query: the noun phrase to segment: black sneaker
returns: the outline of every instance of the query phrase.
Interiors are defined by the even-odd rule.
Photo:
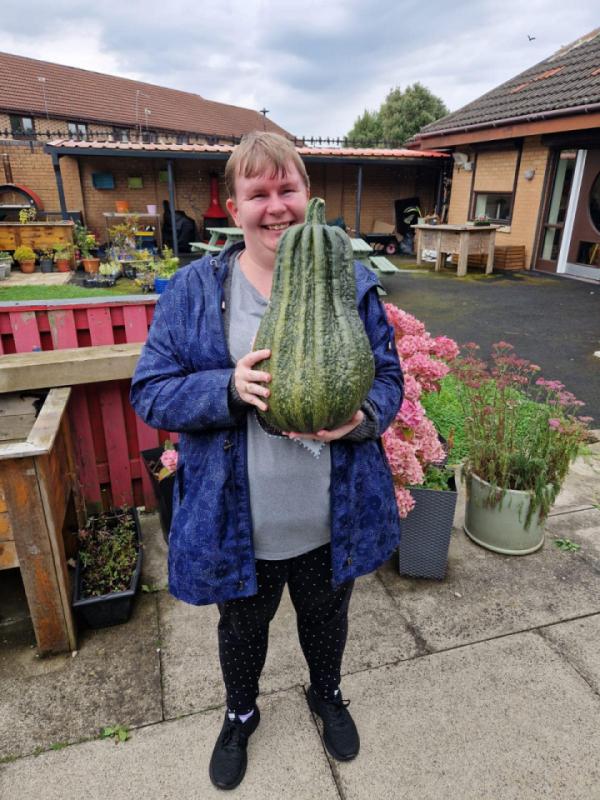
[[[344,701],[339,690],[334,700],[326,701],[320,698],[311,685],[307,693],[307,701],[311,711],[319,716],[323,723],[323,737],[326,748],[332,757],[340,761],[349,761],[356,757],[360,748],[360,740],[356,726],[347,708],[350,701]]]
[[[212,754],[209,769],[209,774],[211,781],[218,789],[232,789],[238,786],[244,778],[247,765],[247,743],[250,736],[256,729],[260,721],[260,710],[255,706],[253,715],[243,723],[238,719],[231,721],[226,711],[223,725]]]

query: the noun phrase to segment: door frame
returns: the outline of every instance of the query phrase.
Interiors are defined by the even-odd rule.
[[[597,282],[600,278],[600,273],[597,267],[589,267],[568,261],[568,254],[570,247],[577,208],[579,203],[581,187],[588,150],[580,148],[577,152],[577,157],[566,216],[560,250],[557,262],[557,274],[562,274],[571,277],[592,279]]]

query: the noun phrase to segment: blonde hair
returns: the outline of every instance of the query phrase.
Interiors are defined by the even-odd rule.
[[[227,162],[225,169],[225,180],[229,197],[235,198],[235,180],[238,175],[248,178],[267,173],[270,169],[270,178],[279,175],[285,176],[286,170],[290,163],[295,166],[308,190],[310,186],[310,181],[304,164],[293,144],[281,135],[275,133],[255,131],[244,135],[240,143],[236,146]]]

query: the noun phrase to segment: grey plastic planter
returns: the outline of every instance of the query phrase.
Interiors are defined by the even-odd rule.
[[[544,544],[544,527],[538,512],[534,514],[529,526],[524,528],[530,501],[530,493],[508,489],[499,503],[491,502],[495,491],[492,486],[475,475],[471,475],[467,480],[467,498],[464,531],[474,542],[492,551],[507,555],[525,555],[537,551]]]
[[[457,496],[455,480],[450,478],[448,491],[439,491],[417,487],[410,490],[415,500],[415,507],[402,522],[402,532],[399,550],[399,572],[403,575],[441,580],[446,576],[448,551],[456,504]]]

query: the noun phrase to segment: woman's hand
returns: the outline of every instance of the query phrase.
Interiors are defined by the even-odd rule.
[[[266,398],[270,397],[270,390],[260,383],[268,383],[271,379],[271,375],[265,372],[252,369],[256,363],[270,357],[271,353],[270,349],[264,349],[250,352],[241,358],[237,363],[234,373],[234,380],[236,390],[243,401],[252,405],[263,411],[267,411],[268,407],[260,398]]]
[[[348,422],[335,429],[329,430],[324,429],[312,434],[293,432],[286,432],[285,435],[292,439],[301,438],[310,439],[327,443],[341,438],[346,435],[360,424],[364,418],[364,413],[360,408]]]

